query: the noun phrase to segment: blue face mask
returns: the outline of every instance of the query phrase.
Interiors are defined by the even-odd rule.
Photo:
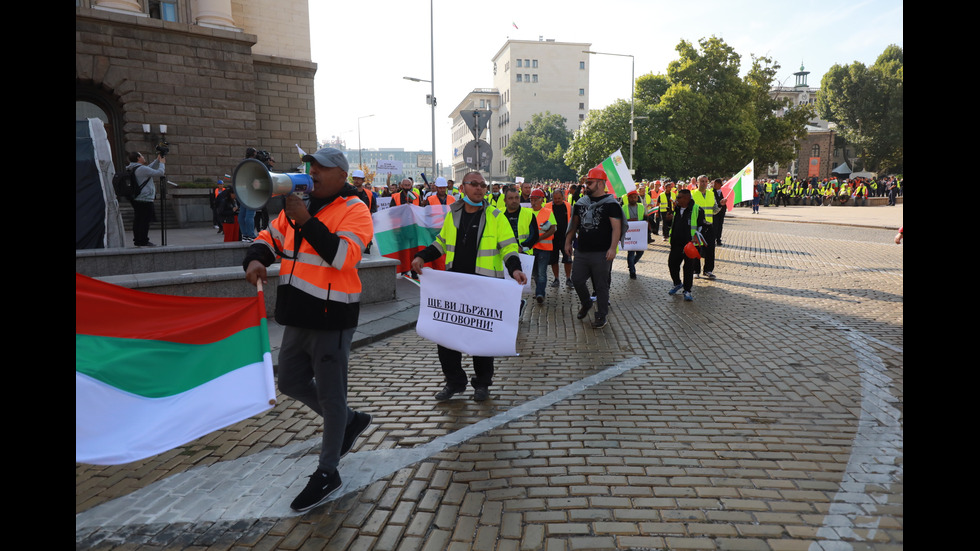
[[[477,207],[483,205],[483,201],[478,202],[478,203],[471,200],[465,195],[463,195],[462,198],[465,203],[469,205]]]

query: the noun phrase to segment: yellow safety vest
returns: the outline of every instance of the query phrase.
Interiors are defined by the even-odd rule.
[[[518,254],[518,245],[510,224],[502,212],[486,204],[482,210],[482,215],[478,228],[478,245],[475,274],[499,278],[504,278],[504,265],[508,257]],[[440,233],[433,244],[439,251],[446,255],[446,269],[451,270],[455,254],[457,235],[457,230],[465,203],[463,200],[453,204],[450,210],[450,215],[446,216]]]

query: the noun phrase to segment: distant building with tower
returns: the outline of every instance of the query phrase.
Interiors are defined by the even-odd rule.
[[[788,172],[801,179],[816,177],[818,179],[829,178],[833,169],[846,161],[853,167],[853,148],[837,148],[835,144],[836,132],[834,124],[817,117],[807,124],[807,137],[800,143],[797,157],[789,167],[770,166],[761,168],[758,175],[782,178]],[[811,105],[815,110],[820,91],[819,87],[810,87],[807,82],[809,74],[802,65],[799,71],[794,73],[795,81],[794,86],[778,86],[771,89],[776,99],[788,99],[792,105]]]

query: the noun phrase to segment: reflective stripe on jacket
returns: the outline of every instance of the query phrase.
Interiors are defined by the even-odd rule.
[[[491,277],[504,278],[504,265],[508,257],[518,254],[518,243],[509,222],[502,212],[485,204],[477,230],[478,244],[475,274]],[[456,250],[457,232],[465,202],[459,201],[450,206],[450,215],[445,217],[442,229],[433,244],[445,257],[446,269],[451,271]]]

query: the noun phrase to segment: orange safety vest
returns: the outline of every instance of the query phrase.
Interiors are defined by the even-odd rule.
[[[565,224],[570,223],[572,214],[572,205],[566,201],[562,203],[567,207],[565,208],[566,214],[567,219]],[[551,207],[554,213],[554,202],[549,203],[551,204],[545,205]]]
[[[426,200],[427,204],[432,206],[441,205],[443,204],[435,194],[429,196]],[[451,195],[447,194],[445,206],[452,205],[455,201],[455,197]]]
[[[396,207],[402,204],[402,194],[401,190],[392,195],[392,202]],[[413,192],[409,192],[414,196],[414,199],[410,201],[410,204],[414,204],[420,206],[420,200],[418,196]]]
[[[544,204],[540,210],[534,213],[540,232],[540,226],[549,220],[553,212],[551,203],[547,204]],[[550,251],[554,249],[553,242],[554,233],[546,239],[541,239],[532,247],[535,249]]]
[[[283,298],[283,286],[289,286],[323,302],[324,313],[330,310],[330,303],[340,303],[339,308],[358,307],[362,288],[356,267],[362,256],[363,250],[373,237],[373,224],[371,214],[362,200],[354,194],[347,197],[339,196],[313,215],[331,232],[339,237],[340,243],[332,259],[322,258],[307,239],[302,239],[296,251],[296,235],[303,232],[292,228],[284,211],[256,238],[255,243],[262,243],[269,247],[275,255],[281,257],[278,298]],[[276,320],[280,319],[280,308],[277,301]],[[330,325],[329,316],[325,316],[325,324]]]

